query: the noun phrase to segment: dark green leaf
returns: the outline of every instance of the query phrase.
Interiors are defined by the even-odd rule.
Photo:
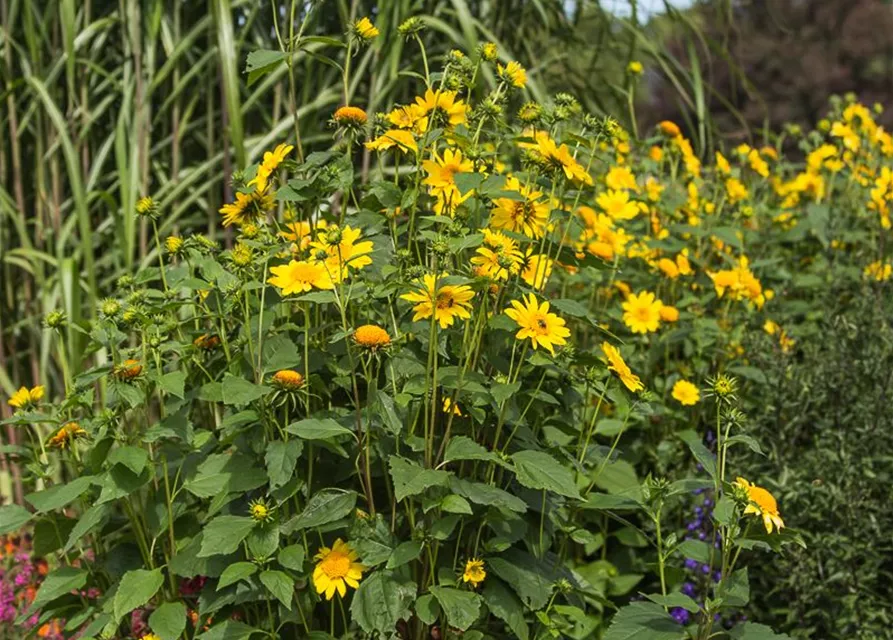
[[[257,523],[252,518],[230,515],[223,515],[216,518],[206,525],[203,532],[203,539],[199,557],[206,557],[214,555],[225,555],[236,551],[241,543],[248,535]]]
[[[161,587],[164,580],[162,569],[148,570],[139,569],[127,572],[123,577],[115,593],[114,600],[114,616],[117,621],[125,615],[149,602]]]
[[[322,489],[313,495],[302,512],[290,520],[283,528],[283,533],[289,534],[302,529],[318,527],[338,520],[348,515],[355,507],[357,496],[356,492],[337,489]]]
[[[635,602],[620,609],[614,617],[607,631],[604,636],[603,640],[683,640],[689,636],[682,627],[660,605],[649,602]]]
[[[269,591],[289,610],[291,610],[294,591],[294,580],[284,572],[273,570],[267,570],[260,573],[260,580]]]
[[[429,590],[437,600],[446,617],[447,622],[451,627],[455,627],[462,631],[467,630],[476,620],[480,613],[481,598],[475,593],[451,587],[433,586]]]
[[[389,459],[390,472],[393,480],[396,500],[401,501],[410,496],[417,495],[434,486],[445,486],[449,480],[450,474],[444,471],[423,468],[414,462],[402,457],[392,455]]]
[[[177,640],[186,628],[187,614],[186,606],[180,602],[169,602],[163,604],[150,615],[149,619],[149,623],[152,633],[156,634],[163,640]]]
[[[510,456],[515,465],[517,481],[523,486],[533,489],[551,491],[570,498],[580,498],[574,479],[573,472],[547,453],[532,450],[522,450]]]
[[[255,574],[258,566],[250,562],[237,562],[230,565],[224,570],[219,579],[217,586],[218,591],[228,586]]]

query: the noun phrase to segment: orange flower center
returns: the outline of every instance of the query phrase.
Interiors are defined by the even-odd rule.
[[[332,551],[319,565],[327,577],[331,579],[343,578],[348,574],[351,564],[349,557],[341,553]]]

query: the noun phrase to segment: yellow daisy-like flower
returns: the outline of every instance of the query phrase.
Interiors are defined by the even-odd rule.
[[[691,406],[700,401],[700,392],[696,385],[686,380],[678,380],[674,385],[671,392],[672,397],[685,406]]]
[[[261,163],[257,170],[256,176],[248,184],[248,186],[255,185],[257,192],[265,192],[267,188],[270,176],[279,166],[284,161],[286,156],[294,149],[293,145],[283,144],[278,145],[272,152],[265,152]]]
[[[414,136],[409,130],[401,129],[390,129],[375,139],[365,143],[366,148],[375,151],[383,151],[394,148],[402,152],[409,152],[418,153],[418,147]]]
[[[359,583],[366,568],[363,564],[356,562],[358,555],[350,546],[339,538],[335,542],[332,547],[321,547],[315,557],[317,563],[313,573],[313,582],[318,594],[325,594],[326,600],[331,600],[336,592],[343,598],[346,594],[348,586],[355,589],[359,587]]]
[[[636,294],[630,294],[622,305],[623,311],[623,323],[634,333],[647,333],[657,331],[661,319],[660,310],[663,305],[651,292],[646,291]]]
[[[176,254],[180,252],[183,246],[184,242],[183,238],[178,236],[172,235],[165,238],[165,247],[169,254]]]
[[[272,266],[270,270],[272,275],[266,282],[280,289],[281,295],[285,296],[309,292],[312,288],[323,289],[332,289],[334,285],[323,263],[291,260],[287,265]]]
[[[330,227],[318,233],[317,241],[311,243],[311,247],[320,253],[324,252],[328,256],[323,260],[317,258],[317,262],[324,265],[327,273],[334,283],[348,276],[349,269],[359,270],[373,263],[369,255],[375,247],[371,241],[359,241],[362,234],[361,229],[346,225],[342,228],[336,227]]]
[[[666,276],[671,279],[675,279],[679,277],[680,274],[678,266],[674,261],[668,258],[662,258],[658,261],[657,268]]]
[[[529,237],[537,239],[542,236],[548,223],[550,211],[549,203],[541,199],[544,195],[533,187],[522,186],[517,178],[511,177],[506,180],[504,191],[514,191],[520,193],[521,199],[504,197],[493,200],[494,206],[491,212],[490,226],[497,229],[504,229],[523,234]]]
[[[274,207],[273,196],[265,190],[258,189],[249,194],[236,191],[234,202],[222,206],[219,211],[223,216],[223,226],[229,226],[233,224],[240,225],[255,223]]]
[[[153,633],[148,633],[150,634],[143,635],[140,640],[161,640],[161,637]]]
[[[475,271],[478,275],[496,280],[506,280],[510,276],[518,273],[523,263],[523,255],[519,249],[516,242],[501,233],[485,230],[485,245],[477,248],[476,255],[471,258],[471,263],[476,267]]]
[[[346,105],[337,109],[333,115],[333,119],[337,125],[348,127],[359,127],[366,124],[368,118],[366,113],[362,108]]]
[[[363,17],[355,22],[352,27],[352,32],[356,37],[365,42],[369,42],[378,36],[380,32],[374,25],[368,17]]]
[[[446,149],[442,157],[435,156],[430,160],[423,161],[422,166],[428,176],[421,182],[430,187],[434,191],[458,190],[455,181],[455,174],[473,172],[473,161],[464,158],[461,150]]]
[[[458,417],[463,417],[463,414],[459,407],[458,403],[453,403],[450,397],[444,397],[443,404],[443,412],[448,414],[451,413]]]
[[[617,348],[607,342],[602,342],[601,347],[602,351],[608,360],[608,369],[616,373],[618,377],[627,389],[635,393],[645,388],[639,377],[631,372],[631,370],[625,362]]]
[[[304,383],[304,376],[299,372],[292,370],[279,370],[271,377],[271,383],[276,387],[285,391],[294,391],[302,387]]]
[[[582,165],[576,161],[565,144],[559,145],[546,134],[536,135],[535,151],[543,158],[543,160],[557,171],[562,171],[568,180],[589,185],[593,185],[593,179]]]
[[[506,65],[497,64],[497,73],[501,79],[511,86],[517,88],[525,88],[527,80],[527,75],[526,71],[521,64],[515,61],[511,61]]]
[[[681,135],[681,131],[678,125],[671,121],[666,120],[662,121],[658,124],[659,131],[667,137],[674,138]]]
[[[626,68],[627,73],[634,76],[639,76],[643,74],[644,68],[641,62],[634,60],[629,62]]]
[[[638,187],[635,176],[629,168],[624,166],[615,166],[610,169],[605,177],[605,183],[608,189],[618,191],[623,190],[638,191]]]
[[[391,339],[387,331],[381,327],[369,324],[358,327],[353,334],[353,340],[359,346],[374,351],[390,346]]]
[[[26,409],[38,403],[45,396],[45,386],[38,385],[29,390],[27,387],[22,386],[9,398],[8,402],[9,406],[18,409]]]
[[[449,273],[443,273],[438,276],[431,274],[426,275],[420,280],[416,281],[419,290],[401,295],[400,298],[417,304],[413,307],[414,314],[413,321],[429,318],[433,315],[443,330],[454,324],[455,318],[466,319],[470,317],[471,301],[475,294],[469,285],[438,285],[438,280],[448,277]]]
[[[628,220],[633,218],[638,215],[640,208],[636,202],[630,200],[629,193],[625,190],[609,190],[600,194],[596,200],[597,204],[614,220]]]
[[[458,99],[456,91],[441,90],[435,91],[429,88],[423,97],[416,97],[415,102],[418,112],[426,121],[418,124],[423,130],[427,130],[428,120],[435,120],[435,126],[444,126],[450,128],[466,123],[469,108],[466,103]]]
[[[554,347],[566,344],[566,338],[570,335],[570,331],[565,326],[565,321],[555,314],[549,312],[550,304],[546,301],[539,305],[534,294],[528,294],[523,303],[516,300],[511,301],[512,307],[505,310],[506,315],[516,322],[520,328],[515,337],[519,340],[530,339],[534,350],[541,346],[554,355]]]
[[[671,323],[678,321],[680,315],[679,311],[676,307],[669,305],[662,304],[660,308],[660,317],[662,321]]]
[[[139,361],[134,359],[128,359],[114,368],[113,373],[119,380],[131,381],[141,374],[143,368]]]
[[[552,272],[555,261],[545,254],[533,254],[531,248],[528,248],[523,259],[523,267],[520,274],[522,279],[531,287],[538,290],[544,288]]]
[[[733,484],[740,489],[746,492],[749,502],[748,506],[744,509],[744,514],[752,514],[761,518],[767,532],[771,534],[774,528],[779,531],[785,526],[779,513],[776,498],[767,490],[751,483],[739,476]]]
[[[87,433],[77,422],[71,421],[63,425],[47,442],[49,446],[61,449],[68,448],[75,440],[87,437]]]
[[[264,499],[250,501],[249,507],[249,511],[251,518],[258,522],[268,522],[273,519],[274,508],[268,504]]]
[[[295,243],[297,249],[302,250],[306,250],[309,246],[313,238],[314,226],[309,222],[303,221],[285,223],[279,234],[285,240]],[[317,229],[326,228],[327,222],[322,220],[315,224]]]
[[[462,578],[464,583],[470,583],[475,588],[485,580],[487,574],[485,568],[485,564],[483,560],[474,558],[468,560],[466,563]]]

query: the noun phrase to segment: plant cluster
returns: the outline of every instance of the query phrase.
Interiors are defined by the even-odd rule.
[[[803,541],[789,525],[801,516],[779,508],[770,467],[758,478],[746,473],[746,451],[761,452],[745,411],[758,401],[767,376],[749,362],[744,344],[767,337],[779,362],[795,358],[799,340],[783,318],[785,272],[798,269],[796,246],[840,242],[835,232],[860,229],[874,252],[861,277],[876,283],[890,278],[892,267],[875,247],[891,220],[893,140],[860,103],[840,102],[826,128],[802,139],[807,162],[790,164],[779,153],[784,136],[759,149],[743,145],[706,163],[671,121],[639,140],[612,119],[589,114],[567,93],[540,104],[522,98],[528,72],[487,43],[473,51],[452,51],[435,71],[417,34],[425,23],[409,21],[395,33],[420,46],[421,72],[408,71],[419,97],[377,115],[347,103],[330,116],[336,144],[330,151],[307,154],[285,141],[233,176],[235,197],[219,210],[235,241],[225,248],[199,234],[159,236],[157,223],[167,212],[148,196],[135,204],[158,248],[156,264],[119,277],[114,292],[99,305],[96,321],[74,323],[60,312],[44,320],[62,357],[73,334],[86,341],[99,364],[85,370],[66,362],[59,388],[24,387],[8,400],[17,412],[7,422],[31,441],[15,452],[28,471],[28,504],[0,507],[0,533],[32,525],[49,571],[19,620],[33,616],[81,638],[453,638],[784,638],[741,614],[750,601],[748,563]],[[383,34],[365,17],[338,44],[356,53]],[[821,215],[839,189],[861,204],[845,223]],[[499,80],[481,100],[469,98],[485,73]],[[252,67],[261,77],[285,61],[269,55],[270,65]],[[350,64],[343,65],[344,86],[352,82]],[[698,519],[685,527],[687,509]]]

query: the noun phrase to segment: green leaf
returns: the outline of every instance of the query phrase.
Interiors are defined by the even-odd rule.
[[[166,392],[182,399],[186,396],[184,391],[186,378],[185,372],[181,371],[175,371],[165,374],[159,378],[159,387]]]
[[[514,495],[498,487],[482,483],[472,482],[453,476],[450,480],[450,488],[454,493],[467,499],[476,504],[488,506],[493,506],[519,513],[524,513],[528,510],[526,503]]]
[[[352,491],[346,491],[332,488],[320,490],[311,497],[303,511],[288,522],[283,528],[283,533],[289,534],[299,530],[317,527],[336,521],[346,516],[354,509],[358,495]]]
[[[149,602],[162,586],[164,578],[161,569],[149,570],[138,569],[127,572],[122,578],[114,597],[114,619],[119,620],[125,615]]]
[[[279,441],[271,441],[267,447],[265,458],[267,473],[270,479],[270,489],[274,490],[286,484],[294,474],[297,462],[303,450],[303,441],[294,439],[287,442]]]
[[[252,518],[232,515],[223,515],[217,517],[204,527],[202,545],[197,557],[208,557],[214,555],[225,555],[234,552],[255,526],[256,522]]]
[[[284,548],[279,551],[278,560],[281,565],[297,572],[302,572],[305,558],[305,550],[302,545],[296,544]]]
[[[197,636],[197,640],[249,640],[252,634],[265,632],[241,622],[230,620],[226,620],[203,633]]]
[[[350,609],[351,617],[367,634],[378,633],[392,633],[400,620],[409,620],[412,615],[410,608],[416,596],[416,585],[412,582],[398,582],[390,571],[377,570],[362,581],[359,588],[355,594]]]
[[[543,609],[550,598],[552,581],[551,576],[545,575],[535,558],[521,551],[513,549],[503,555],[490,558],[487,562],[488,567],[500,578],[514,590],[527,607],[533,610]]]
[[[521,387],[521,382],[509,383],[511,384],[501,383],[495,383],[490,387],[490,392],[496,403],[500,406],[509,398],[518,393]]]
[[[270,558],[279,548],[279,536],[280,532],[278,524],[272,523],[266,523],[256,527],[248,534],[247,541],[249,554],[255,558],[262,559]]]
[[[478,188],[483,182],[486,176],[481,173],[474,173],[463,172],[455,174],[454,178],[456,186],[463,195],[470,191]]]
[[[247,86],[252,86],[258,79],[267,74],[272,72],[276,67],[284,62],[287,56],[285,52],[278,50],[259,49],[251,52],[247,56],[245,72],[248,74]]]
[[[296,435],[301,438],[311,440],[325,440],[345,435],[353,435],[353,432],[344,427],[334,420],[330,418],[317,419],[313,418],[309,418],[291,424],[285,429],[290,433]]]
[[[268,477],[264,470],[258,467],[251,458],[245,455],[237,454],[216,454],[208,457],[198,468],[194,476],[185,482],[185,488],[194,495],[201,498],[211,498],[223,493],[241,493],[253,490],[267,483]]]
[[[449,513],[472,515],[473,513],[471,506],[465,498],[454,494],[446,495],[440,505],[442,510]]]
[[[739,443],[744,444],[752,451],[760,455],[765,455],[762,450],[758,442],[753,437],[741,434],[730,437],[724,441],[724,445],[729,446]]]
[[[519,483],[524,486],[533,489],[551,491],[570,498],[580,499],[572,471],[558,462],[555,458],[543,452],[531,450],[522,450],[510,456],[515,465],[516,476]]]
[[[222,396],[224,404],[229,405],[246,405],[262,397],[273,390],[269,387],[264,385],[257,385],[241,377],[231,375],[227,373],[224,377],[222,384]]]
[[[747,622],[736,627],[730,633],[732,640],[791,640],[790,635],[776,633],[769,626],[751,622]]]
[[[434,486],[443,486],[448,483],[450,474],[444,471],[423,468],[414,462],[393,454],[389,459],[390,472],[393,480],[396,500],[401,501],[410,496],[417,495]]]
[[[424,544],[419,540],[413,540],[404,542],[397,546],[391,554],[386,565],[386,569],[395,569],[417,559],[421,554]]]
[[[14,504],[0,506],[0,536],[21,529],[31,518],[31,513],[22,506]]]
[[[47,557],[52,553],[62,547],[76,524],[75,519],[53,514],[38,520],[34,526],[32,546],[32,552],[37,557]]]
[[[701,563],[709,563],[710,559],[710,545],[704,541],[696,540],[685,540],[678,545],[677,549],[685,558],[689,558],[697,561]]]
[[[723,607],[744,607],[750,602],[750,595],[748,571],[747,567],[743,567],[732,574],[719,594],[723,601]]]
[[[260,573],[260,580],[269,591],[290,611],[292,607],[292,600],[294,592],[294,580],[284,572],[275,570],[267,570]]]
[[[641,509],[642,505],[635,500],[624,496],[618,495],[598,493],[591,493],[588,497],[582,508],[587,509],[616,511],[633,510]]]
[[[257,565],[250,562],[237,562],[230,565],[224,570],[219,579],[217,587],[217,591],[246,578],[257,572]]]
[[[25,498],[39,513],[51,511],[65,506],[79,497],[90,487],[94,480],[94,476],[82,476],[66,484],[55,486],[45,490],[29,494]]]
[[[656,594],[645,595],[649,600],[664,607],[677,607],[682,608],[692,613],[698,613],[701,609],[694,600],[688,596],[680,592],[674,592],[666,595]]]
[[[33,601],[28,609],[28,613],[39,610],[52,601],[75,590],[83,588],[87,584],[88,572],[83,569],[67,566],[63,566],[48,575],[43,581]]]
[[[735,518],[736,514],[736,506],[734,501],[728,496],[723,496],[717,503],[713,511],[713,517],[719,524],[727,526],[730,525]]]
[[[490,461],[495,460],[497,456],[467,436],[458,436],[451,439],[446,449],[444,456],[444,462],[463,460],[475,460]]]
[[[688,637],[683,627],[676,622],[660,605],[649,602],[635,602],[620,609],[615,615],[610,625],[602,640],[683,640]]]
[[[414,607],[417,615],[422,622],[427,625],[433,625],[437,620],[441,613],[441,609],[436,599],[430,594],[426,594],[418,598]]]
[[[685,430],[678,434],[680,438],[689,448],[696,459],[710,476],[715,479],[716,475],[716,464],[714,455],[709,451],[703,443],[701,437],[693,430]]]
[[[180,602],[169,602],[163,604],[150,615],[149,619],[149,623],[152,633],[156,634],[163,640],[177,640],[186,628],[187,613],[186,606]]]
[[[481,598],[475,593],[468,591],[463,591],[452,587],[432,586],[429,590],[437,600],[445,614],[448,624],[463,631],[467,630],[476,620],[480,614]]]
[[[507,588],[503,582],[497,579],[491,579],[486,581],[482,596],[491,613],[506,623],[514,636],[520,640],[529,640],[529,627],[526,622],[522,603],[511,590]]]
[[[133,473],[137,475],[141,474],[149,460],[147,451],[142,448],[131,446],[121,446],[112,450],[107,459],[110,466],[120,464],[127,468]]]

